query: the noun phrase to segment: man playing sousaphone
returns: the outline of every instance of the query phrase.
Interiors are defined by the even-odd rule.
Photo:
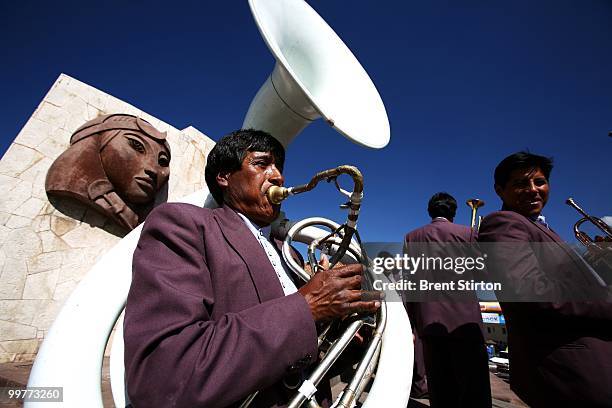
[[[125,362],[128,394],[134,407],[213,407],[236,406],[251,393],[261,390],[251,405],[259,407],[284,406],[289,399],[288,391],[281,385],[284,377],[300,372],[314,361],[318,355],[316,323],[342,317],[355,312],[374,312],[381,306],[378,300],[363,301],[360,289],[362,266],[350,265],[318,273],[306,284],[299,288],[279,254],[279,242],[270,239],[270,223],[279,215],[280,205],[273,205],[265,195],[269,187],[283,185],[284,147],[266,132],[241,129],[222,138],[209,154],[205,173],[208,187],[220,207],[212,210],[185,204],[165,204],[155,209],[146,220],[133,262],[133,280],[127,302],[125,318]]]

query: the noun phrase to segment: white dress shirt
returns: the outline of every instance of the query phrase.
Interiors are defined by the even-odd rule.
[[[276,273],[285,295],[288,295],[297,292],[297,288],[292,280],[281,259],[276,249],[270,241],[271,226],[260,228],[255,225],[244,215],[238,212],[237,214],[241,217],[249,229],[258,241],[264,250],[268,258]]]

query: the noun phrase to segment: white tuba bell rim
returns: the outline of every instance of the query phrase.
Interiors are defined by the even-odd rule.
[[[290,85],[286,86],[277,82],[271,84],[278,94],[278,98],[286,103],[291,111],[298,113],[306,123],[317,117],[311,112],[316,111],[337,131],[353,142],[366,147],[379,149],[385,147],[390,139],[390,126],[383,102],[375,86],[365,70],[354,55],[328,24],[305,1],[287,0],[248,0],[251,10],[261,35],[280,66],[274,70],[288,74]],[[254,107],[252,103],[244,123],[249,125],[253,116],[250,112]]]

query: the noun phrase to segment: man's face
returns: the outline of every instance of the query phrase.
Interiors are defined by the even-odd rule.
[[[508,208],[527,217],[536,216],[540,214],[548,199],[549,191],[549,184],[543,172],[538,168],[532,169],[524,168],[522,169],[517,169],[511,172],[509,179],[504,187],[495,184],[495,191]]]
[[[157,192],[168,180],[170,155],[164,145],[158,143],[138,132],[124,130],[110,141],[100,152],[103,168],[109,180],[115,188],[118,195],[128,203],[143,204],[153,201]]]
[[[272,205],[265,194],[272,185],[282,186],[284,182],[281,170],[277,168],[274,156],[269,152],[248,152],[242,163],[241,169],[230,173],[217,175],[217,181],[223,190],[224,202],[260,226],[267,226],[279,215],[280,205]]]

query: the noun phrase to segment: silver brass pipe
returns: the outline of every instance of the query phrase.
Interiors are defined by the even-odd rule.
[[[380,352],[380,348],[382,343],[382,338],[386,325],[387,318],[386,313],[386,305],[383,301],[379,310],[376,329],[366,351],[364,356],[358,366],[349,384],[345,389],[338,403],[337,407],[348,408],[355,406],[359,397],[365,388],[371,376],[373,366],[377,360],[377,356]]]
[[[319,172],[306,184],[290,187],[286,187],[272,186],[267,190],[266,194],[271,203],[275,204],[279,204],[291,195],[294,195],[309,191],[315,188],[318,183],[322,180],[331,180],[343,174],[346,174],[352,177],[354,184],[353,194],[361,194],[363,191],[363,176],[359,169],[354,166],[347,165],[343,165],[335,168]]]
[[[363,319],[353,321],[340,337],[331,346],[322,360],[314,370],[306,381],[308,381],[316,387],[347,346],[364,323]],[[309,397],[300,392],[292,399],[287,408],[299,408]]]

